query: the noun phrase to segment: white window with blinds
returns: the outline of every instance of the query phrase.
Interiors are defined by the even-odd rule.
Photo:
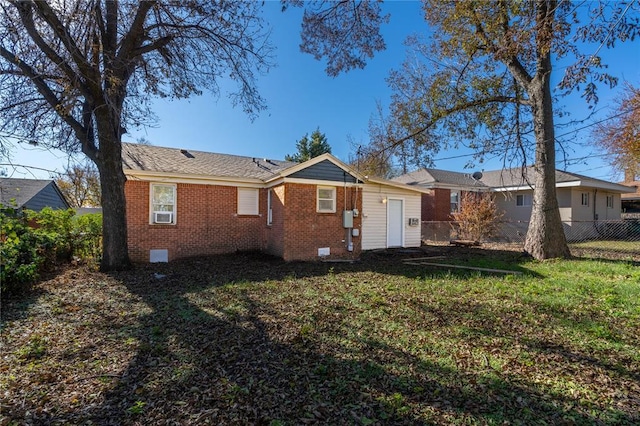
[[[259,190],[251,188],[238,188],[237,194],[238,196],[238,208],[237,215],[259,215]]]

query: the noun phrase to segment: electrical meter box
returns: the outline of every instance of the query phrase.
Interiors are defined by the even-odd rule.
[[[352,210],[344,210],[343,213],[343,227],[346,228],[353,228],[353,220],[354,216]]]

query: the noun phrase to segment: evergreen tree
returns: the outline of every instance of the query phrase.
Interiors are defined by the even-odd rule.
[[[310,139],[307,134],[296,143],[297,153],[292,155],[286,155],[285,160],[299,163],[307,161],[325,153],[331,153],[331,147],[327,141],[326,135],[320,132],[318,127],[311,135]]]

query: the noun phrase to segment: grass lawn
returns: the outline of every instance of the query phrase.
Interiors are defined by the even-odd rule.
[[[358,264],[288,263],[255,255],[225,256],[138,267],[132,271],[108,275],[81,269],[66,269],[38,284],[30,295],[2,300],[2,353],[0,361],[0,424],[253,424],[274,425],[325,424],[340,425],[403,424],[640,424],[640,267],[629,262],[583,260],[534,262],[514,252],[438,247],[418,253],[369,253]],[[523,275],[484,274],[426,266],[402,265],[402,258],[431,256],[445,263],[517,270]]]
[[[592,241],[588,241],[570,244],[571,249],[581,251],[588,254],[589,252],[597,254],[606,253],[618,254],[617,258],[622,258],[624,257],[631,258],[636,261],[640,260],[640,241],[600,240],[596,240]]]

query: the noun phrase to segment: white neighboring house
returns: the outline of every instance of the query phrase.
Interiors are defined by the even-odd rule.
[[[560,214],[564,227],[567,239],[574,240],[591,237],[594,232],[594,226],[599,221],[612,221],[621,220],[621,195],[631,191],[628,187],[618,184],[582,175],[561,170],[556,170],[556,190]],[[533,200],[533,169],[529,167],[483,172],[481,182],[500,195],[495,198],[497,206],[504,212],[504,220],[528,222],[531,215]]]
[[[422,197],[422,219],[429,221],[451,221],[450,211],[454,211],[454,194],[456,210],[458,208],[464,192],[494,192],[497,206],[504,214],[503,220],[509,222],[509,227],[522,236],[526,233],[532,210],[534,186],[533,181],[533,169],[529,167],[490,171],[474,174],[473,178],[468,174],[435,169],[422,169],[398,177],[393,180],[415,187],[429,190]],[[601,232],[603,228],[595,225],[608,221],[621,221],[621,194],[633,192],[634,188],[561,170],[556,170],[556,188],[561,219],[568,239],[575,240],[594,237],[594,232]]]

